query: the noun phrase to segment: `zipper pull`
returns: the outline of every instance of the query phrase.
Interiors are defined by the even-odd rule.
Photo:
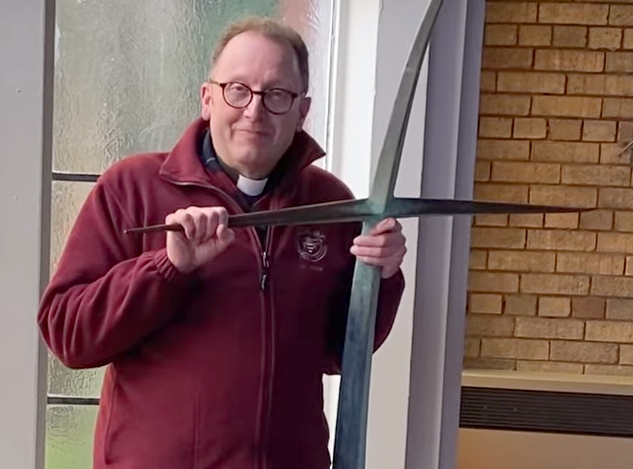
[[[268,277],[268,272],[270,264],[269,265],[268,253],[265,251],[262,252],[262,257],[263,271],[260,282],[260,288],[262,291],[266,289]]]

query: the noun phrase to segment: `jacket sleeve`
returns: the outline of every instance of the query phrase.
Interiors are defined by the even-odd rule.
[[[122,227],[131,225],[105,182],[100,181],[89,195],[76,220],[55,273],[43,294],[38,315],[38,324],[43,338],[54,355],[70,368],[85,368],[102,366],[135,346],[147,336],[167,323],[177,310],[177,296],[184,295],[194,286],[193,276],[181,274],[170,262],[164,249],[142,252],[139,240],[136,236],[122,234]]]
[[[374,339],[374,353],[385,342],[394,324],[404,289],[405,284],[403,272],[399,269],[391,278],[381,280],[379,290]],[[331,312],[330,338],[328,343],[329,353],[329,359],[325,372],[329,374],[340,374],[342,366],[342,357],[344,345],[352,283],[353,269],[351,269],[346,282],[341,283],[350,286],[343,291],[339,292]]]

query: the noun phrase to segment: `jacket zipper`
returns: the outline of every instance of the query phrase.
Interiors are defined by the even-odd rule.
[[[272,244],[272,227],[268,227],[265,242],[263,246],[255,228],[249,228],[260,253],[260,266],[261,270],[259,286],[262,297],[262,327],[263,331],[262,348],[262,382],[260,393],[262,406],[257,420],[260,449],[260,466],[264,469],[268,467],[264,446],[268,444],[268,431],[269,431],[274,373],[274,332],[275,328],[274,313],[271,298],[266,292],[269,284],[270,270],[270,261],[269,254]],[[212,186],[200,183],[186,182],[179,182],[169,179],[171,183],[181,186],[195,186],[204,188],[216,193],[237,211],[244,213],[243,209],[234,200],[221,190]],[[271,200],[271,209],[274,209],[274,200]],[[264,422],[261,421],[263,416]]]

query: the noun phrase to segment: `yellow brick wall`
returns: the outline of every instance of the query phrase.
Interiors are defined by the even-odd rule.
[[[488,0],[483,58],[478,151],[475,179],[475,199],[484,200],[597,207],[595,211],[580,214],[522,215],[493,215],[474,217],[469,284],[465,367],[597,374],[633,374],[633,187],[629,152],[621,152],[633,136],[633,0],[555,1],[531,2]]]

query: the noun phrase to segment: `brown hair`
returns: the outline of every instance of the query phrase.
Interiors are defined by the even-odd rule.
[[[271,18],[263,17],[249,17],[230,24],[223,33],[213,52],[210,67],[212,69],[224,49],[230,40],[241,33],[250,32],[254,32],[262,35],[283,45],[289,45],[295,53],[304,89],[303,91],[307,93],[309,85],[309,55],[307,47],[301,36],[294,29],[279,22]]]

